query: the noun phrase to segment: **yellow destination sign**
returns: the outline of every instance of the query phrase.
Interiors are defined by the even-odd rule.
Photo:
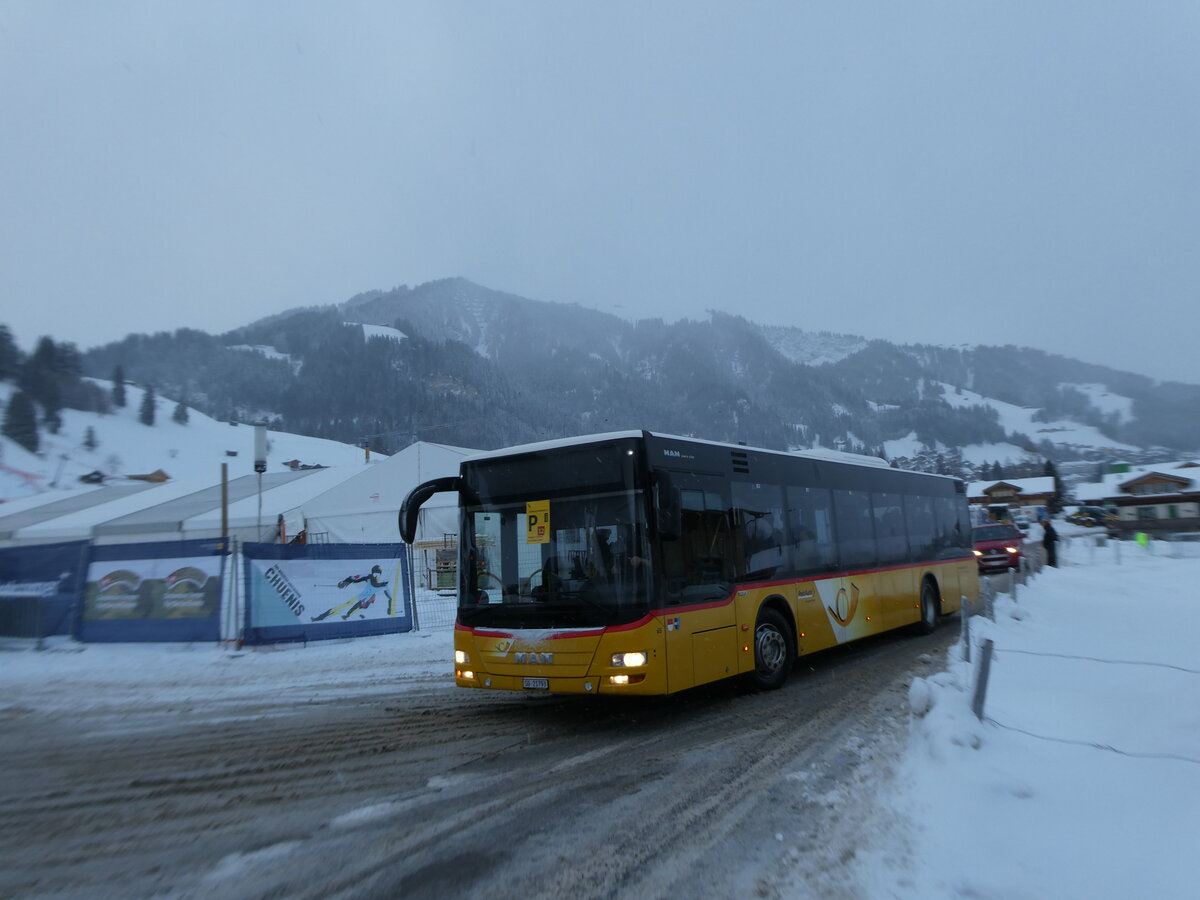
[[[548,500],[542,501],[531,501],[526,503],[527,539],[527,544],[537,544],[548,543],[550,539],[550,504]]]

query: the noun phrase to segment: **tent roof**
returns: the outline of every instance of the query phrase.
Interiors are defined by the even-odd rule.
[[[0,506],[0,539],[9,539],[20,530],[45,522],[103,505],[112,500],[142,494],[154,487],[148,483],[135,484],[80,490],[48,492],[44,495],[37,495]]]
[[[25,541],[36,540],[46,541],[90,538],[94,525],[152,506],[159,505],[171,499],[196,491],[203,486],[200,482],[175,481],[157,485],[143,484],[133,489],[126,487],[104,487],[94,492],[96,502],[86,507],[70,510],[63,510],[61,514],[31,523],[7,536]]]
[[[383,465],[382,460],[362,465],[329,467],[317,470],[299,470],[293,474],[306,477],[289,479],[268,489],[265,475],[262,502],[262,521],[274,528],[276,516],[329,490],[339,484],[363,474],[365,468]],[[258,496],[256,492],[235,502],[231,498],[227,512],[230,528],[255,526],[259,521]],[[186,531],[220,527],[220,506],[189,517],[184,524]]]
[[[140,510],[98,523],[93,528],[93,535],[108,537],[131,534],[141,534],[161,530],[165,524],[172,531],[182,530],[183,521],[207,511],[220,508],[222,488],[218,483]],[[257,497],[259,476],[253,474],[239,477],[228,482],[227,491],[230,504],[249,496]],[[303,470],[263,474],[261,478],[264,494],[272,488],[296,479],[307,477],[320,470]]]
[[[60,492],[66,495],[8,516],[0,516],[0,538],[29,542],[98,538],[116,539],[137,534],[139,539],[161,532],[165,539],[174,539],[184,532],[205,529],[219,531],[221,523],[221,485],[205,480],[176,480],[158,485],[144,484],[103,487],[84,491]],[[277,515],[345,480],[361,473],[362,465],[268,473],[261,476],[261,522],[274,526]],[[259,475],[249,474],[227,482],[229,529],[254,527],[259,520]]]
[[[365,512],[396,511],[412,488],[429,479],[458,474],[460,462],[465,458],[479,454],[477,450],[427,442],[417,442],[292,510],[286,514],[289,518],[349,515]],[[455,499],[445,501],[443,505],[458,504]]]

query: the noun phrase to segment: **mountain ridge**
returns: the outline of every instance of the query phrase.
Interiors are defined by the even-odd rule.
[[[1200,386],[1166,382],[1025,347],[898,345],[884,340],[756,324],[736,315],[710,310],[704,319],[629,321],[603,311],[527,298],[478,285],[462,277],[363,292],[340,303],[286,310],[217,336],[191,330],[128,337],[78,355],[83,373],[102,380],[120,366],[129,378],[225,421],[267,421],[276,429],[394,452],[417,438],[485,449],[591,432],[640,428],[783,449],[818,446],[883,455],[906,464],[932,465],[925,457],[958,450],[965,461],[987,462],[987,452],[1028,459],[1089,460],[1121,455],[1160,456],[1191,454],[1200,446],[1200,428],[1190,411],[1200,407]]]

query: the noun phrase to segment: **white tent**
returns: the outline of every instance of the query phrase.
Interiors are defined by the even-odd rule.
[[[395,543],[399,541],[398,511],[409,491],[428,479],[457,475],[461,459],[479,453],[475,450],[419,441],[395,456],[362,465],[335,467],[244,476],[228,481],[228,532],[243,541],[278,541],[280,516],[287,541],[306,528],[310,540],[332,543]],[[195,478],[156,485],[140,484],[58,492],[54,496],[0,504],[0,547],[84,539],[103,544],[218,537],[221,531],[221,485]],[[436,494],[421,510],[417,539],[430,545],[458,532],[456,494]]]
[[[334,543],[391,543],[399,541],[398,513],[401,503],[413,488],[429,479],[457,475],[460,461],[481,451],[427,442],[417,442],[391,457],[372,464],[357,475],[285,513],[284,520],[289,536],[306,529],[310,541]],[[431,498],[422,508],[418,522],[417,542],[441,540],[444,536],[458,534],[457,494],[440,493]]]
[[[69,492],[35,507],[14,503],[12,511],[0,508],[0,546],[14,546],[74,540],[90,540],[97,544],[132,543],[218,537],[222,533],[221,485],[200,479],[183,479],[156,485],[124,485]],[[227,490],[229,534],[243,541],[264,540],[271,543],[279,539],[278,523],[280,514],[344,481],[362,473],[362,465],[278,472],[244,476],[228,481]]]

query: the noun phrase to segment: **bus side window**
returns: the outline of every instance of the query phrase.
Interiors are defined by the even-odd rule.
[[[841,567],[849,569],[873,566],[876,561],[876,545],[869,493],[863,491],[835,490],[833,494],[836,525]]]
[[[913,557],[916,561],[934,558],[937,536],[932,498],[926,497],[906,496],[903,499],[905,516]]]
[[[785,565],[784,512],[783,489],[778,485],[744,482],[731,482],[732,503],[741,538],[741,546],[735,554],[738,575],[749,580],[763,580],[775,577]]]
[[[965,504],[956,497],[934,497],[937,533],[937,555],[942,558],[953,558],[963,555],[970,555],[972,547],[969,528],[969,523],[964,523],[965,515],[960,516],[960,512],[965,512]]]
[[[833,512],[830,491],[824,488],[788,487],[787,492],[788,507],[786,512],[787,532],[787,545],[791,558],[791,568],[796,574],[817,573],[830,570],[835,564],[836,558],[833,534]]]
[[[902,499],[899,494],[874,491],[871,495],[878,549],[878,562],[882,565],[904,562],[908,561],[909,555],[908,543],[905,534],[905,524],[902,506]]]

